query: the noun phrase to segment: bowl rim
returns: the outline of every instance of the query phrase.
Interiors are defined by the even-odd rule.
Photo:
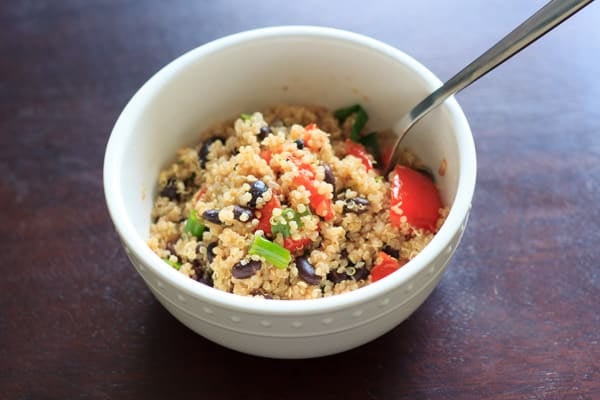
[[[188,51],[164,66],[142,85],[125,106],[115,123],[106,146],[103,170],[103,183],[106,201],[111,218],[125,248],[164,281],[183,293],[216,306],[259,315],[280,315],[293,316],[322,314],[347,308],[372,301],[392,291],[408,281],[446,250],[452,251],[451,243],[455,235],[463,230],[470,210],[476,182],[476,151],[471,129],[462,110],[454,97],[449,98],[441,107],[445,109],[456,134],[457,145],[459,150],[459,170],[456,195],[445,222],[428,245],[417,256],[396,272],[383,279],[353,291],[322,298],[302,300],[269,300],[228,293],[202,284],[185,276],[172,268],[165,268],[164,262],[151,250],[144,239],[138,235],[126,212],[120,184],[120,173],[125,155],[125,144],[136,116],[170,78],[197,60],[227,48],[249,42],[263,39],[297,37],[314,37],[357,45],[387,56],[415,72],[433,90],[443,84],[430,70],[410,56],[395,47],[361,34],[329,27],[302,25],[288,25],[254,29],[237,33],[214,40]]]

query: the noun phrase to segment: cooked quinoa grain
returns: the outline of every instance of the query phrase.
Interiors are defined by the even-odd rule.
[[[329,110],[321,107],[280,105],[216,125],[203,132],[197,147],[180,149],[174,162],[159,174],[157,197],[152,211],[149,245],[154,252],[165,261],[165,268],[174,268],[189,277],[217,289],[241,295],[262,297],[268,299],[305,299],[329,296],[357,289],[370,283],[378,276],[384,262],[398,268],[417,254],[426,246],[442,223],[448,210],[438,209],[436,229],[430,230],[410,226],[400,203],[391,203],[389,181],[380,176],[373,157],[348,141],[355,119],[351,116],[340,122]],[[408,151],[402,163],[418,169],[425,167]]]

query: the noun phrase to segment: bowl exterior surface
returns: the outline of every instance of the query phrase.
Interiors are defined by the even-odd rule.
[[[152,269],[147,267],[126,248],[130,261],[160,303],[177,319],[195,332],[212,341],[232,349],[252,355],[275,358],[308,358],[328,355],[348,350],[369,342],[392,329],[407,318],[425,301],[440,280],[448,262],[455,250],[464,229],[464,225],[453,241],[423,272],[403,285],[391,291],[383,293],[367,302],[357,305],[345,307],[333,312],[315,313],[294,316],[282,315],[264,315],[248,312],[231,307],[224,307],[205,301],[191,293],[184,292],[166,282]]]
[[[282,358],[307,358],[336,353],[353,348],[376,338],[402,322],[422,304],[438,283],[462,236],[467,221],[475,183],[476,163],[472,135],[465,117],[455,100],[450,99],[418,124],[405,140],[406,144],[431,166],[447,165],[445,174],[436,176],[444,202],[452,206],[445,224],[424,251],[398,271],[382,280],[354,292],[323,299],[299,301],[278,301],[247,298],[218,291],[187,278],[165,265],[146,245],[158,173],[173,157],[178,148],[198,142],[198,133],[209,125],[243,112],[251,112],[276,103],[319,104],[333,109],[355,103],[362,103],[370,114],[369,125],[375,129],[388,128],[415,103],[442,83],[418,62],[396,49],[366,37],[343,31],[313,27],[276,27],[246,32],[217,40],[186,53],[162,69],[139,90],[124,109],[114,128],[106,150],[104,169],[104,188],[110,214],[130,261],[159,301],[180,321],[199,334],[226,347],[254,355]]]

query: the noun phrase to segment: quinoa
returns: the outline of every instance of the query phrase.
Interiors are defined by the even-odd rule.
[[[371,269],[382,261],[383,253],[390,255],[401,265],[416,256],[436,233],[409,225],[403,217],[399,226],[390,221],[390,182],[379,175],[373,156],[364,159],[348,154],[346,143],[354,122],[351,116],[341,124],[331,111],[323,107],[278,105],[265,110],[220,123],[200,133],[198,146],[179,149],[174,162],[160,173],[148,243],[151,249],[165,261],[165,268],[174,268],[184,275],[217,289],[241,295],[263,297],[269,299],[307,299],[329,296],[358,289],[372,282]],[[258,235],[289,251],[290,262],[282,267],[273,265],[267,257],[249,252]],[[416,169],[425,167],[407,150],[402,163]],[[443,222],[448,209],[440,208],[436,232]]]

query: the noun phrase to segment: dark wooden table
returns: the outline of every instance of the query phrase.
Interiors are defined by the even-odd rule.
[[[215,1],[40,0],[0,1],[0,399],[140,399],[157,398],[334,399],[599,399],[600,391],[600,4],[594,4],[457,97],[472,125],[478,149],[479,171],[471,218],[463,242],[438,288],[415,314],[384,337],[350,352],[318,359],[294,361],[262,359],[230,351],[201,338],[176,321],[154,299],[127,260],[111,224],[104,201],[102,182],[103,151],[115,119],[134,91],[159,68],[183,52],[221,36],[254,27],[282,24],[328,25],[364,33],[403,49],[446,79],[542,5],[542,1],[501,0],[337,2]]]

